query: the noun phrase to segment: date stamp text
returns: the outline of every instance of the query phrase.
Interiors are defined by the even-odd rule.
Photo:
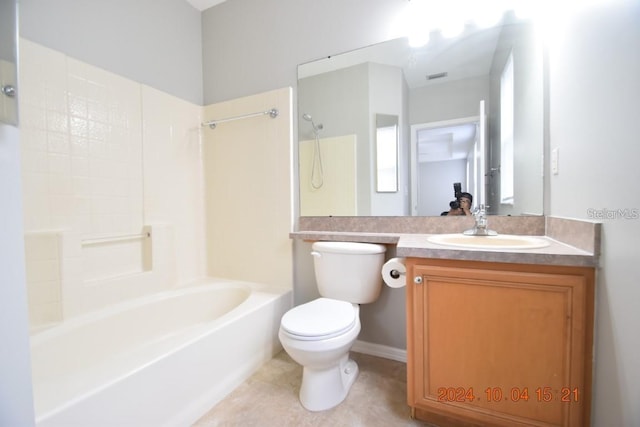
[[[505,401],[516,402],[541,402],[543,403],[556,402],[568,403],[580,401],[580,391],[578,387],[563,387],[557,388],[546,386],[532,388],[524,387],[512,387],[508,389],[501,387],[487,387],[483,390],[478,392],[472,387],[439,387],[437,390],[437,400],[441,402],[472,402],[476,401],[495,402],[501,402]]]

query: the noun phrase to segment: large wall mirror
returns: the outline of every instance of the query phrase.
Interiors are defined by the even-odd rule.
[[[436,216],[449,209],[449,203],[455,199],[453,183],[460,182],[463,190],[474,195],[473,205],[486,204],[490,214],[511,215],[543,215],[543,125],[544,113],[543,90],[543,49],[532,21],[520,21],[507,12],[499,25],[484,29],[469,27],[459,36],[450,39],[433,32],[428,43],[421,47],[411,47],[405,37],[300,65],[298,69],[298,122],[300,205],[301,216]],[[397,151],[392,153],[397,157],[386,162],[380,159],[381,151],[377,143],[380,117],[393,117],[397,127]],[[396,165],[391,186],[380,192],[380,164]]]

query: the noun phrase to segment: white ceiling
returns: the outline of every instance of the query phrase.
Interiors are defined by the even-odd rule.
[[[185,0],[198,10],[203,11],[211,7],[226,1],[227,0]]]

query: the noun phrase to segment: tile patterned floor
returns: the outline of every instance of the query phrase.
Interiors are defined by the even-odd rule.
[[[309,412],[300,405],[298,398],[299,385],[301,381],[302,369],[283,350],[244,383],[200,419],[194,426],[199,427],[241,426],[246,427],[286,427],[293,426],[350,427],[429,426],[424,423],[410,419],[408,407],[406,403],[406,364],[382,358],[352,352],[351,357],[358,363],[360,371],[359,376],[344,402],[332,409],[320,412]]]

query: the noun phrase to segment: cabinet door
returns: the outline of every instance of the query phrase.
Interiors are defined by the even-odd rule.
[[[430,265],[409,264],[410,278],[419,277],[419,284],[410,283],[408,293],[409,335],[408,368],[410,388],[408,392],[410,405],[434,415],[453,416],[481,425],[583,426],[588,419],[587,411],[590,392],[590,336],[585,329],[593,323],[589,311],[589,281],[584,269],[565,269],[561,272],[535,272],[528,266],[489,264],[494,268],[477,268],[479,263],[459,263],[462,267],[435,261]]]

